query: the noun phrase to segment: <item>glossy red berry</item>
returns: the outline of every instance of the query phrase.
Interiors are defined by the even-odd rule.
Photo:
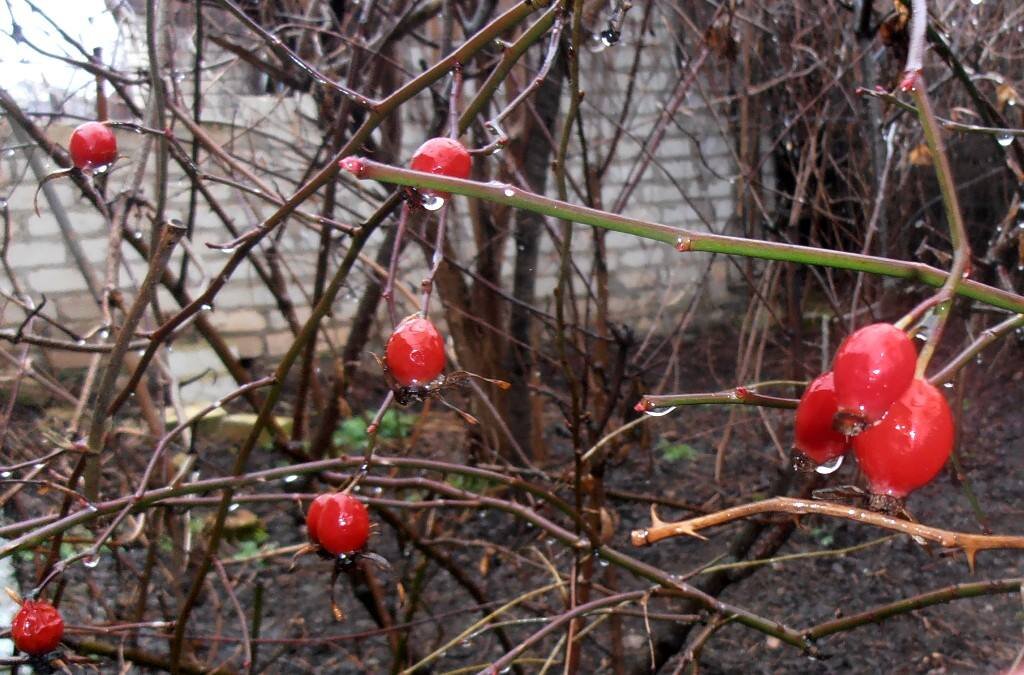
[[[445,366],[444,342],[436,328],[428,319],[418,315],[413,315],[403,320],[395,329],[386,345],[385,362],[389,373],[399,385],[405,387],[429,384],[440,375]]]
[[[72,133],[69,144],[69,150],[74,166],[80,169],[92,169],[106,166],[114,162],[117,157],[117,142],[113,131],[107,126],[99,122],[87,122],[76,128]]]
[[[414,153],[409,166],[414,170],[463,179],[468,178],[471,168],[471,157],[466,149],[458,140],[442,137],[437,137],[426,140]],[[436,193],[440,196],[447,198],[447,193]]]
[[[14,617],[11,628],[11,635],[17,649],[32,656],[39,656],[55,650],[61,641],[64,630],[64,622],[58,610],[50,602],[26,600]]]
[[[367,509],[363,503],[349,493],[329,493],[319,495],[310,506],[306,518],[308,534],[311,540],[333,555],[349,555],[363,549],[369,537],[369,517]]]
[[[878,323],[861,328],[847,337],[837,350],[833,363],[834,380],[838,409],[836,429],[848,435],[854,435],[882,418],[891,404],[901,396],[913,380],[916,362],[916,352],[912,342],[905,332],[889,323]]]
[[[901,497],[931,481],[943,467],[952,451],[954,440],[954,427],[953,418],[946,400],[939,390],[924,380],[915,379],[878,424],[866,430],[853,439],[853,447],[860,466],[868,480],[873,493]]]
[[[826,372],[812,381],[802,396],[796,410],[795,427],[795,448],[818,464],[824,464],[844,454],[848,445],[848,438],[833,429],[833,419],[837,411],[837,405],[833,373]]]

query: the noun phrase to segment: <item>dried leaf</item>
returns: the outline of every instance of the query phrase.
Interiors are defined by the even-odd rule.
[[[922,143],[911,150],[909,154],[909,161],[912,166],[932,166],[932,155],[930,150],[926,144]]]
[[[1007,83],[1003,83],[998,86],[996,92],[999,111],[1003,111],[1007,105],[1013,106],[1016,105],[1020,98],[1013,86]]]

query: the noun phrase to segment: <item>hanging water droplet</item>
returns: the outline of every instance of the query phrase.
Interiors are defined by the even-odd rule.
[[[608,46],[602,39],[600,35],[595,33],[591,35],[586,44],[588,50],[594,53],[598,53],[604,51]]]
[[[202,304],[200,309],[202,310],[200,311],[211,311],[213,310],[213,306],[209,304]]]
[[[665,407],[658,407],[645,409],[644,413],[650,416],[657,417],[668,415],[676,409],[676,406],[667,406]]]
[[[14,474],[10,471],[2,471],[4,472],[0,472],[0,478],[8,478],[12,476]]]
[[[842,466],[844,459],[844,455],[840,455],[840,456],[819,465],[815,468],[815,472],[822,475],[828,475],[835,472]]]
[[[953,382],[949,381],[944,383],[943,382],[943,387],[949,389],[953,389],[954,386]]]
[[[613,28],[610,27],[600,33],[600,41],[607,47],[613,46],[619,41],[621,33]]]
[[[283,478],[283,482],[286,483],[291,483],[295,481],[300,477],[294,473]]]
[[[1007,147],[1011,145],[1014,140],[1014,136],[1010,134],[1002,134],[997,137],[997,141],[1001,147]]]
[[[229,512],[233,512],[237,510],[240,506],[240,504],[238,503],[233,503],[229,505]]]
[[[85,557],[82,561],[84,566],[91,568],[96,568],[100,561],[100,556],[96,555],[90,555]]]
[[[504,189],[503,193],[506,197],[510,197],[514,196],[514,190],[511,188],[508,188]]]
[[[439,195],[435,194],[426,194],[426,193],[421,196],[421,204],[424,209],[432,212],[441,209],[445,204],[445,199]]]

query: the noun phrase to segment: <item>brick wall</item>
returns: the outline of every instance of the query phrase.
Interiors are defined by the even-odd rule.
[[[722,121],[706,111],[704,101],[695,90],[683,106],[656,151],[656,159],[624,210],[623,214],[698,230],[725,229],[733,212],[731,176],[736,173]],[[45,293],[49,315],[83,332],[98,326],[99,314],[73,261],[46,200],[40,196],[41,216],[34,215],[32,201],[37,184],[22,149],[6,127],[0,127],[0,145],[7,149],[0,158],[0,197],[7,200],[12,228],[8,257],[18,281],[38,302]],[[312,154],[322,133],[312,122],[317,113],[311,97],[248,96],[229,93],[251,83],[251,74],[237,63],[216,74],[220,87],[210,90],[204,113],[206,131],[223,145],[251,158],[255,169],[286,197],[301,178],[292,167],[304,167]],[[700,281],[707,280],[712,310],[728,293],[728,263],[699,254],[680,255],[670,247],[610,232],[607,241],[611,276],[612,319],[646,328],[661,307],[663,315],[685,306]],[[248,264],[242,264],[219,295],[210,317],[240,357],[281,354],[292,339],[271,297]],[[678,79],[671,36],[662,28],[647,35],[640,80],[623,140],[602,189],[604,204],[613,203],[644,140]],[[626,28],[621,46],[584,54],[584,113],[590,138],[608,139],[623,104],[635,33]],[[307,316],[318,234],[292,217],[279,244],[283,269],[301,320]],[[97,276],[102,279],[108,244],[104,223],[66,178],[51,183]],[[177,340],[170,356],[170,367],[183,380],[205,374],[205,386],[192,389],[199,398],[232,388],[214,355],[186,340]],[[271,213],[275,206],[227,185],[211,184],[212,191],[228,206],[237,226],[244,231]],[[226,260],[224,253],[204,247],[204,242],[222,242],[231,238],[207,208],[199,209],[192,249],[209,275]],[[107,195],[114,195],[130,186],[144,137],[123,131],[118,133],[122,156],[107,179]],[[339,297],[326,339],[342,342],[366,275],[361,270]],[[538,296],[546,309],[556,282],[558,255],[546,237],[538,269]],[[360,191],[382,192],[378,186],[346,183],[338,218],[346,222],[370,211],[371,201],[360,199]],[[188,209],[188,182],[172,162],[168,214],[184,219]],[[428,116],[429,97],[420,96],[404,112],[410,117],[403,141],[407,156],[423,139],[414,133],[416,120]],[[146,267],[130,247],[125,244],[121,286],[131,288],[141,279]],[[401,281],[414,291],[424,273],[423,256],[414,248],[408,248]],[[586,227],[577,229],[575,261],[585,274],[589,269],[592,242]],[[51,352],[55,368],[84,366],[89,355]],[[468,238],[465,203],[458,203],[452,223],[454,236]],[[8,305],[1,318],[4,326],[18,325],[24,313]],[[51,139],[66,140],[72,126],[55,123],[47,129]],[[194,294],[205,285],[193,264],[188,283]],[[151,165],[141,188],[148,198],[154,194]],[[165,312],[178,307],[162,289],[158,301]],[[148,223],[138,222],[131,226],[148,238]],[[514,253],[510,239],[505,268],[510,272]],[[315,198],[302,208],[315,214],[319,205]],[[176,270],[184,253],[179,247],[173,258]],[[3,278],[0,285],[11,291],[11,279]],[[416,55],[409,55],[411,71]]]

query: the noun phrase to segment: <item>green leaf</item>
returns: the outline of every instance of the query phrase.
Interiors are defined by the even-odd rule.
[[[367,423],[361,416],[353,416],[341,422],[335,431],[333,437],[333,441],[336,446],[344,447],[349,449],[356,450],[364,449],[368,440],[367,431]]]
[[[660,443],[659,446],[662,452],[662,460],[669,462],[675,462],[683,460],[692,461],[698,456],[698,451],[693,447],[686,443],[676,443],[674,444]]]

